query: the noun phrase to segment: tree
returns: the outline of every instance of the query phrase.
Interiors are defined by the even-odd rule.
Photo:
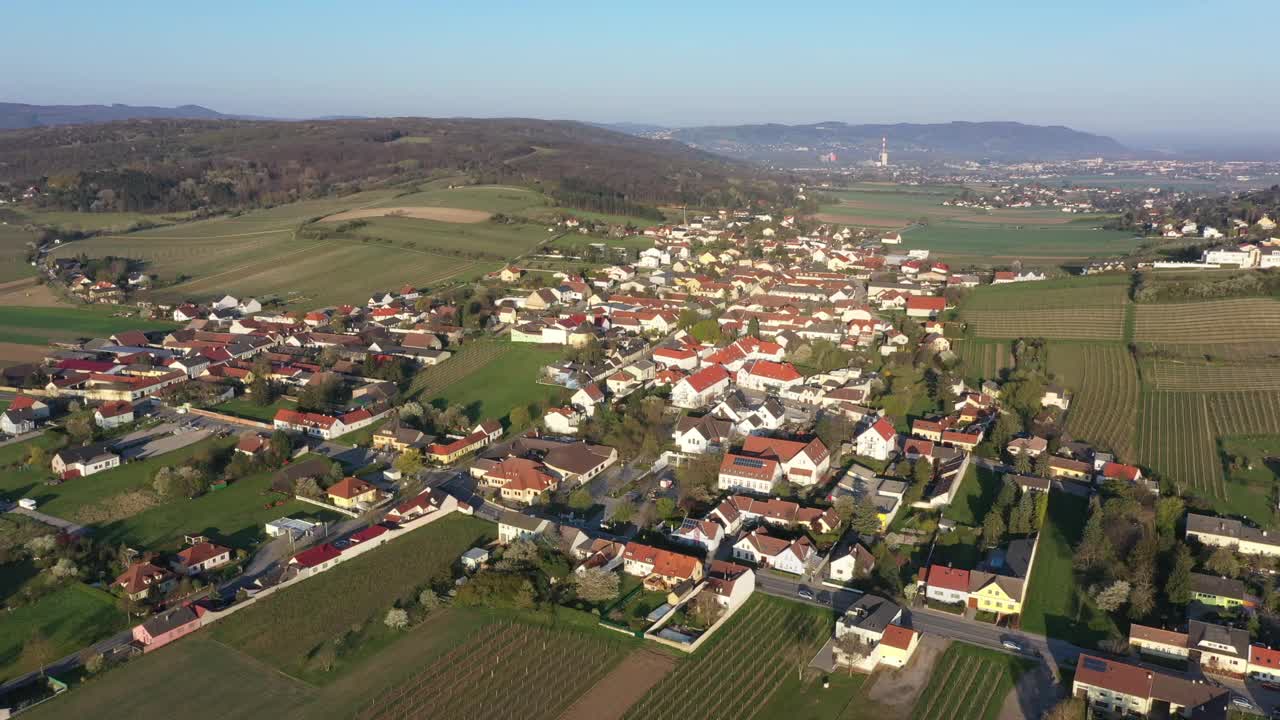
[[[97,652],[92,652],[84,659],[83,664],[84,669],[91,675],[95,675],[99,673],[104,669],[106,662],[105,656],[101,653]]]
[[[790,485],[785,476],[781,476],[778,480],[774,482],[771,488],[771,494],[780,497],[786,497],[791,495],[791,490]]]
[[[1032,464],[1027,452],[1021,452],[1016,457],[1014,464],[1014,470],[1020,474],[1026,475],[1030,473],[1032,469]]]
[[[580,487],[571,493],[568,500],[568,504],[570,508],[576,511],[583,512],[591,508],[594,503],[594,501],[589,491],[584,487]]]
[[[1089,518],[1086,524],[1081,541],[1078,547],[1073,561],[1076,568],[1083,571],[1089,571],[1105,566],[1111,561],[1113,554],[1113,549],[1110,541],[1106,535],[1103,525],[1103,513],[1096,497],[1091,500]]]
[[[44,467],[48,462],[47,453],[44,448],[36,444],[31,444],[28,449],[26,464],[31,467]]]
[[[97,430],[93,416],[85,411],[70,418],[65,422],[64,427],[68,434],[74,441],[83,443],[93,439]]]
[[[415,448],[407,448],[393,461],[393,467],[407,477],[411,477],[416,475],[424,466],[424,461],[421,452]]]
[[[1171,539],[1176,537],[1177,522],[1184,516],[1185,504],[1181,498],[1173,495],[1163,495],[1156,500],[1155,507],[1155,525],[1158,532],[1162,535]]]
[[[421,404],[415,401],[409,401],[398,407],[398,415],[401,419],[410,420],[420,418],[423,414],[424,409]]]
[[[655,511],[659,519],[664,520],[668,520],[675,516],[677,507],[675,501],[668,497],[659,497],[655,503]]]
[[[1079,698],[1068,698],[1060,701],[1044,715],[1043,720],[1083,720],[1086,716],[1086,708],[1084,700]]]
[[[760,337],[760,325],[759,318],[753,315],[749,320],[748,324],[747,335],[751,337],[759,339]]]
[[[850,527],[862,537],[878,535],[882,530],[882,525],[879,515],[879,511],[870,498],[864,495],[855,502],[850,520]]]
[[[1107,612],[1112,612],[1119,609],[1128,600],[1131,590],[1130,583],[1125,580],[1117,580],[1095,594],[1095,603],[1098,608]]]
[[[1006,476],[1002,481],[1000,490],[995,502],[995,508],[1006,509],[1012,506],[1017,499],[1018,495],[1018,486],[1010,479]]]
[[[841,663],[849,665],[857,664],[868,656],[872,648],[857,634],[853,632],[848,632],[842,635],[837,635],[834,642],[834,649]]]
[[[79,570],[74,561],[68,558],[60,558],[50,570],[50,572],[55,579],[61,580],[75,577],[79,574]]]
[[[293,489],[294,494],[303,497],[311,499],[320,499],[324,493],[315,477],[304,477],[295,481]]]
[[[406,610],[398,608],[393,608],[389,610],[384,618],[384,624],[388,627],[394,629],[403,629],[407,627],[409,622],[408,614]]]
[[[1010,532],[1019,535],[1027,535],[1035,529],[1035,515],[1037,511],[1035,495],[1042,494],[1029,491],[1023,491],[1011,514],[1010,523]]]
[[[1179,542],[1176,546],[1171,570],[1165,585],[1165,592],[1170,602],[1179,605],[1184,605],[1190,602],[1191,596],[1191,572],[1194,565],[1194,560],[1190,549],[1185,543]]]
[[[714,497],[717,487],[719,466],[722,460],[722,455],[703,454],[690,461],[678,466],[675,473],[679,497],[682,502],[691,500],[700,503],[708,502]]]
[[[849,524],[855,512],[855,501],[850,495],[842,495],[835,500],[832,504],[832,508],[843,526]]]
[[[1155,590],[1150,580],[1142,579],[1134,582],[1129,595],[1129,615],[1131,619],[1139,620],[1149,615],[1155,609]]]
[[[983,520],[982,527],[982,538],[984,546],[988,548],[998,547],[1002,543],[1006,530],[1006,525],[1001,511],[998,507],[989,510]]]
[[[522,429],[530,424],[531,420],[529,410],[526,406],[517,406],[511,409],[508,418],[510,427],[514,430]]]
[[[329,672],[335,667],[337,660],[337,649],[334,642],[325,642],[317,649],[312,657],[312,662],[316,668],[323,672]]]
[[[1000,413],[990,436],[992,444],[998,449],[1003,449],[1012,438],[1023,431],[1021,420],[1016,413],[1006,411]]]
[[[630,523],[634,512],[634,505],[625,502],[616,505],[613,512],[608,519],[612,522],[621,523]]]
[[[1236,577],[1240,572],[1241,565],[1236,555],[1229,547],[1217,547],[1206,562],[1206,568],[1211,572],[1222,577]]]
[[[1050,463],[1051,459],[1048,452],[1043,452],[1036,457],[1034,464],[1034,471],[1037,476],[1044,477],[1049,477],[1050,473]]]
[[[577,574],[574,581],[577,595],[582,600],[593,603],[605,602],[617,598],[620,592],[620,578],[618,574],[599,568],[589,568]]]
[[[419,605],[424,611],[429,612],[436,610],[441,606],[441,601],[438,595],[430,588],[425,588],[419,593],[418,600]]]
[[[912,483],[922,489],[927,486],[933,479],[933,468],[931,463],[922,458],[916,460],[912,466]]]

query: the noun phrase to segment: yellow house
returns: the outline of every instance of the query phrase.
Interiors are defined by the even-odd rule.
[[[514,266],[506,266],[499,272],[499,278],[504,282],[509,283],[518,281],[523,274],[523,270]]]
[[[1078,480],[1088,480],[1092,472],[1092,468],[1090,464],[1065,458],[1055,457],[1049,461],[1049,474],[1054,477]]]
[[[996,575],[980,571],[971,571],[970,576],[970,586],[969,605],[977,610],[1002,615],[1020,614],[1021,610],[1024,583],[1023,579]]]
[[[348,476],[332,486],[326,492],[333,505],[346,509],[354,508],[363,503],[371,503],[377,500],[377,491],[375,487],[364,481],[354,477]]]
[[[886,628],[880,641],[876,646],[874,653],[877,664],[898,668],[902,668],[909,662],[917,647],[921,636],[919,632],[892,623]]]

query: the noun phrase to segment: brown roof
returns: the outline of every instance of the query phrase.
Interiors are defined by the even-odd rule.
[[[207,542],[200,542],[178,553],[178,557],[183,565],[188,566],[195,565],[209,560],[230,552],[228,548]]]
[[[372,485],[356,477],[348,476],[327,489],[327,494],[331,496],[346,499],[352,499],[368,492],[374,489]]]
[[[1132,623],[1130,629],[1130,641],[1138,640],[1183,648],[1187,648],[1188,636],[1184,633]]]
[[[1145,698],[1150,698],[1153,679],[1152,672],[1140,667],[1113,661],[1081,653],[1073,681],[1131,696]]]

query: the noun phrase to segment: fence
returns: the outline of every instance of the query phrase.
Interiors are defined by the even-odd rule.
[[[209,418],[228,423],[241,425],[258,429],[267,430],[274,430],[274,425],[227,414],[215,412],[210,410],[195,408],[189,408],[187,412],[190,414]]]

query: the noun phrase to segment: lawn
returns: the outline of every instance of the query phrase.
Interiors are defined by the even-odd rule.
[[[831,634],[834,623],[829,610],[791,602],[757,593],[694,654],[681,660],[677,667],[625,713],[624,719],[669,718],[677,714],[702,720],[735,719],[750,715],[752,709],[765,707],[795,672],[797,664],[806,664]]]
[[[353,625],[379,622],[381,615],[399,599],[416,595],[416,590],[437,578],[449,576],[451,566],[466,549],[492,539],[496,528],[490,523],[455,514],[413,531],[377,549],[273,595],[217,623],[212,631],[215,638],[295,676],[306,673],[309,657],[320,645],[347,633]]]
[[[1240,463],[1226,467],[1226,498],[1213,505],[1219,513],[1246,518],[1265,527],[1277,528],[1276,499],[1276,489],[1280,479],[1280,436],[1271,435],[1267,436],[1230,436],[1222,439],[1222,450],[1227,456],[1240,458]]]
[[[281,398],[268,405],[259,405],[250,398],[245,396],[240,396],[209,408],[210,410],[235,416],[267,423],[271,423],[279,409],[296,409],[296,402]]]
[[[1076,584],[1072,563],[1074,547],[1080,540],[1087,517],[1088,499],[1067,493],[1053,492],[1050,499],[1046,520],[1040,535],[1021,619],[1022,630],[1068,641],[1083,647],[1095,647],[1103,640],[1120,634],[1110,616],[1095,607],[1083,588]]]
[[[0,491],[11,497],[30,497],[37,500],[41,511],[73,521],[88,522],[123,519],[143,510],[145,506],[129,499],[131,491],[148,490],[156,470],[163,466],[180,464],[205,447],[230,446],[235,439],[208,438],[185,448],[150,459],[124,464],[115,469],[53,485],[42,484],[51,473],[46,465],[40,468],[16,469],[0,474]],[[0,465],[14,462],[26,454],[26,443],[5,447],[0,454]],[[47,445],[47,440],[40,438],[32,441]]]
[[[785,679],[767,704],[759,708],[753,720],[852,720],[864,717],[861,711],[865,700],[860,695],[868,676],[857,674],[837,673],[829,676],[813,675],[803,680],[797,678],[794,673],[788,673]],[[830,687],[824,689],[821,684],[823,676],[829,679]]]
[[[1001,478],[999,474],[985,468],[980,468],[974,463],[970,463],[956,496],[943,513],[943,517],[964,525],[975,527],[981,524],[984,517],[994,503],[1001,487]]]
[[[0,682],[38,668],[38,658],[23,657],[24,641],[38,631],[53,645],[53,652],[45,660],[51,662],[106,637],[125,626],[125,616],[117,609],[115,599],[109,594],[80,583],[73,582],[31,604],[0,615]]]
[[[153,551],[175,551],[180,549],[183,535],[205,535],[224,545],[237,549],[251,550],[265,539],[264,523],[287,516],[336,521],[340,516],[307,503],[291,499],[280,505],[281,496],[269,492],[272,471],[254,474],[192,500],[171,501],[124,519],[95,527],[94,538],[113,544],[120,543]]]
[[[917,701],[911,716],[914,720],[993,720],[999,716],[1005,698],[1013,687],[1019,674],[1034,666],[1031,662],[1006,653],[954,641],[938,662],[928,685]]]
[[[113,317],[119,313],[131,313],[131,311],[113,306],[61,307],[55,308],[37,307],[0,306],[0,337],[5,342],[38,345],[43,345],[52,340],[72,340],[83,337],[104,337],[127,330],[168,330],[178,327],[175,323],[146,320],[136,317]]]
[[[526,344],[504,343],[510,346],[505,351],[435,392],[423,397],[435,404],[444,406],[462,404],[471,420],[505,419],[514,407],[536,405],[543,409],[557,402],[566,392],[562,387],[537,384],[541,367],[564,356],[561,350]],[[439,367],[443,369],[462,358],[451,358]]]

